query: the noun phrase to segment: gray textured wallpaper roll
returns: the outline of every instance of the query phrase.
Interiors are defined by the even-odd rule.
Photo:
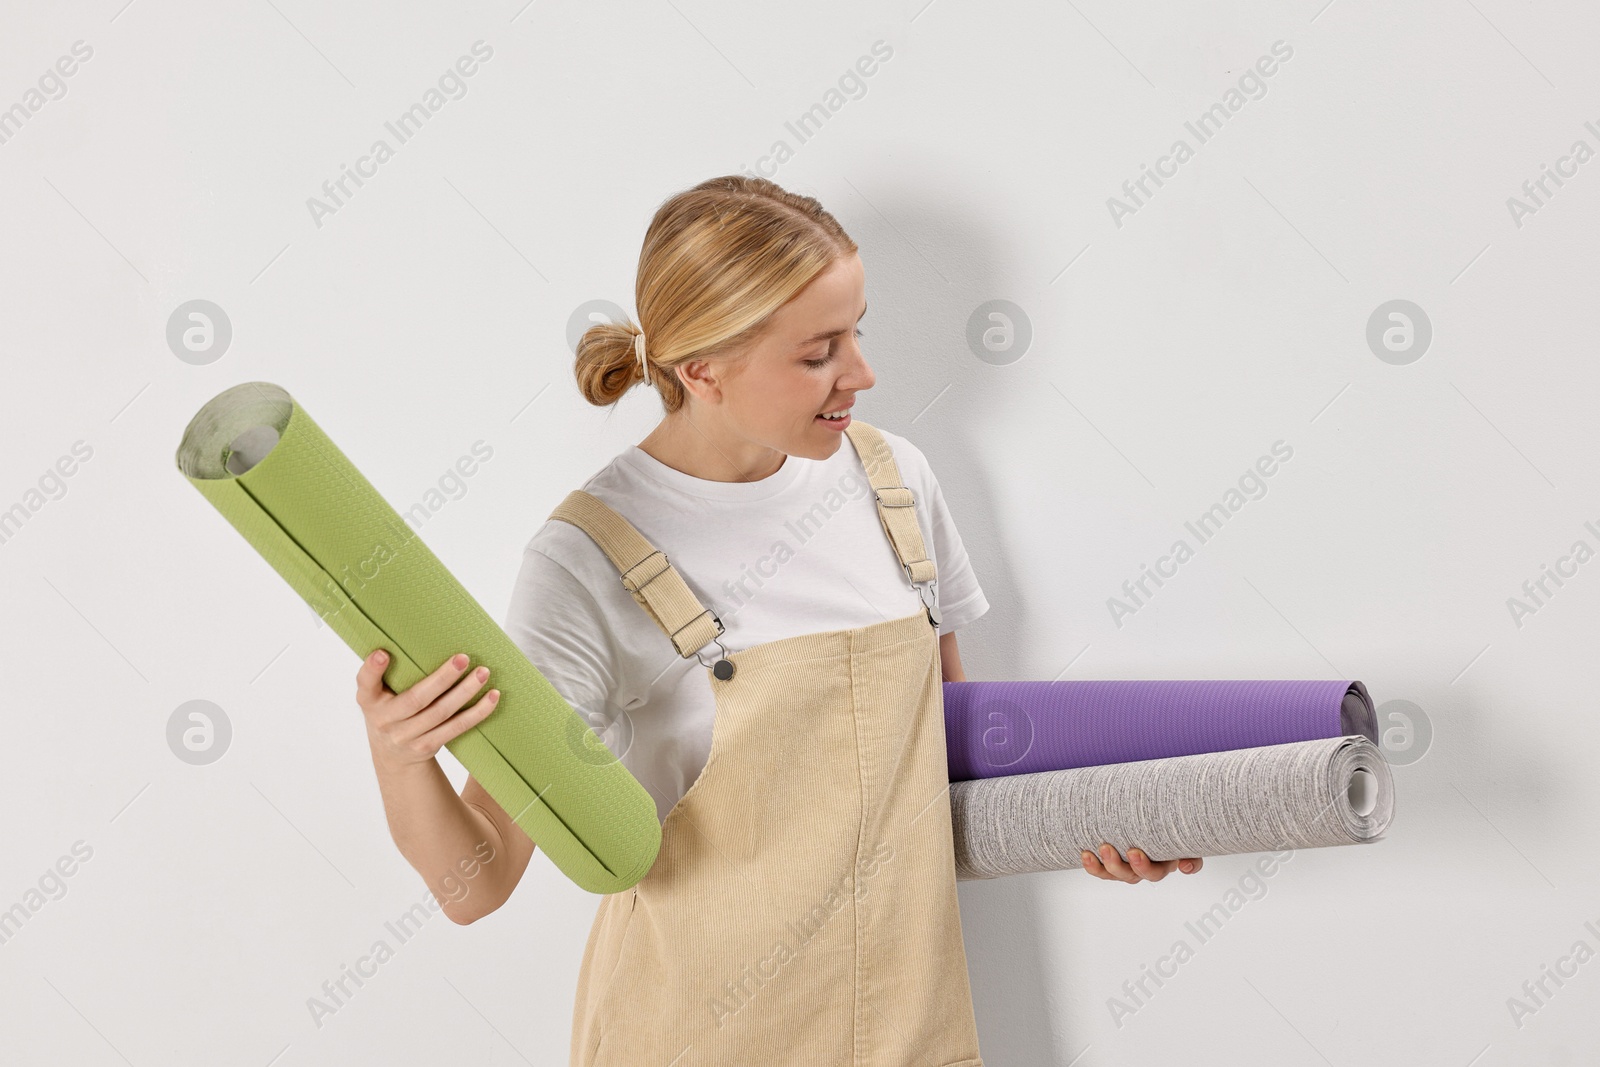
[[[1157,860],[1363,843],[1381,836],[1394,816],[1393,780],[1382,752],[1365,737],[1355,735],[1214,753],[952,782],[951,796],[958,881],[1081,867],[1080,849],[1096,850],[1102,841],[1112,843],[1124,857],[1133,846]]]

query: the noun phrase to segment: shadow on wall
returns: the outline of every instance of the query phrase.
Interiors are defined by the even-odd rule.
[[[861,190],[870,202],[846,192],[834,208],[862,250],[875,326],[864,326],[872,345],[866,351],[878,382],[866,396],[871,422],[907,438],[929,457],[991,610],[960,633],[963,670],[972,680],[1020,678],[1024,669],[1012,637],[1031,625],[1016,566],[1002,554],[1001,524],[1013,520],[996,497],[982,452],[968,427],[985,424],[983,418],[951,418],[954,407],[986,408],[986,398],[1042,374],[1037,347],[1010,366],[991,366],[963,345],[968,317],[978,304],[1012,288],[994,265],[1004,252],[980,209],[957,213],[916,185],[892,189],[872,183]],[[993,1065],[1067,1062],[1078,1050],[1052,1047],[1068,1020],[1050,1018],[1060,999],[1052,992],[1052,966],[1046,955],[1073,959],[1075,946],[1063,943],[1060,925],[1044,923],[1044,886],[1037,875],[959,884],[962,923],[980,1045],[985,1061]],[[876,210],[894,204],[892,227]],[[1063,284],[1050,291],[1052,301],[1069,298]],[[1063,634],[1063,646],[1080,644]]]

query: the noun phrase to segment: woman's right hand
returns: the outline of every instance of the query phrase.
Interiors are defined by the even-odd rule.
[[[453,656],[432,673],[399,694],[390,689],[382,678],[388,654],[380,648],[367,657],[357,673],[357,702],[364,715],[374,759],[398,766],[429,761],[446,743],[485,720],[498,704],[499,690],[493,690],[463,711],[463,705],[479,691],[489,675],[486,666],[463,674],[471,659],[463,652]]]

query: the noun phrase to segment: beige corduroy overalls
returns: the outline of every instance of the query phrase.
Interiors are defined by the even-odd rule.
[[[712,646],[706,675],[716,700],[712,744],[704,770],[663,819],[661,848],[651,870],[633,889],[601,898],[578,976],[570,1061],[573,1067],[780,1067],[982,1067],[958,909],[932,562],[927,558],[910,490],[903,486],[889,445],[876,429],[857,420],[846,430],[874,490],[882,526],[926,610],[859,628],[812,633],[718,654],[723,627],[666,560],[629,522],[589,493],[576,489],[551,515],[585,529],[619,569],[624,584],[686,658]]]

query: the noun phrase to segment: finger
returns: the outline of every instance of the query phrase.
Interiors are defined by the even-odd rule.
[[[1201,869],[1203,865],[1203,858],[1185,858],[1178,861],[1178,869],[1186,874],[1198,873]]]
[[[384,695],[393,695],[393,691],[382,681],[383,673],[389,662],[387,652],[378,648],[367,656],[357,674],[357,697],[360,702],[369,703]]]
[[[1103,880],[1107,880],[1112,877],[1106,872],[1104,867],[1099,861],[1094,852],[1086,849],[1081,851],[1081,861],[1086,872]]]
[[[494,689],[469,707],[449,717],[445,722],[421,736],[419,742],[436,750],[484,720],[498,705],[500,690]]]
[[[1171,860],[1161,861],[1151,860],[1142,850],[1135,848],[1129,848],[1129,862],[1135,872],[1145,880],[1155,882],[1162,880],[1176,865],[1176,861]]]
[[[1102,863],[1115,879],[1131,884],[1136,883],[1140,878],[1131,870],[1115,848],[1108,843],[1102,843],[1099,854]]]
[[[450,719],[482,689],[488,679],[489,669],[481,665],[466,672],[443,694],[417,713],[394,723],[391,728],[392,735],[401,742],[417,739],[433,730]]]
[[[396,706],[396,720],[410,717],[433,703],[447,688],[458,680],[470,664],[470,659],[466,653],[458,653],[448,659],[426,677],[400,694],[401,699],[394,702]]]

